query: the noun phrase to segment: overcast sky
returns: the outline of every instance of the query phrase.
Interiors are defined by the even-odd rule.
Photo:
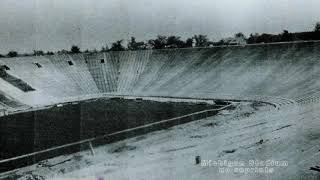
[[[0,53],[5,53],[12,49],[21,52],[29,52],[34,49],[55,50],[64,48],[69,49],[72,44],[78,44],[82,49],[91,48],[100,49],[102,45],[120,39],[128,39],[133,35],[139,40],[144,40],[152,38],[159,34],[164,35],[178,35],[183,38],[190,37],[194,34],[207,34],[213,41],[225,37],[230,36],[237,32],[243,32],[247,35],[252,32],[259,32],[277,33],[287,28],[290,32],[312,30],[315,23],[320,20],[320,0],[0,0]]]

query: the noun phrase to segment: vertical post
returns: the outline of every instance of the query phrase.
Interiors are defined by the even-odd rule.
[[[91,141],[89,141],[89,145],[92,156],[96,155],[95,154]]]

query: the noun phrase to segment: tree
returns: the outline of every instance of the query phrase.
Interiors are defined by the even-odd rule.
[[[130,39],[127,46],[128,50],[141,50],[146,49],[146,44],[143,42],[137,42],[135,38],[136,37],[131,37],[131,41]]]
[[[207,47],[209,45],[209,41],[206,35],[202,35],[200,34],[198,35],[194,35],[193,39],[195,40],[195,46],[198,47]]]
[[[101,52],[105,52],[109,51],[109,47],[106,43],[105,46],[102,46],[101,51]]]
[[[169,36],[167,39],[166,47],[169,48],[184,48],[185,46],[185,42],[181,40],[179,36]]]
[[[293,41],[293,37],[291,33],[290,34],[288,30],[284,30],[282,34],[280,35],[281,39],[280,37],[281,41],[287,42],[285,41]]]
[[[152,39],[148,41],[148,45],[153,49],[164,49],[166,47],[167,43],[167,37],[165,36],[158,35],[156,39]]]
[[[225,41],[222,39],[217,42],[214,42],[213,45],[216,46],[221,46],[225,45]]]
[[[259,43],[264,43],[277,42],[281,41],[282,35],[283,34],[277,35],[268,34],[264,33],[260,35],[257,33],[253,34],[250,34],[249,39],[248,37],[247,42],[248,44]]]
[[[4,55],[0,54],[0,58],[6,57]]]
[[[44,54],[45,53],[41,50],[34,50],[33,53],[34,56],[43,56]]]
[[[69,52],[67,50],[63,49],[59,51],[58,50],[57,54],[68,54]]]
[[[193,47],[193,38],[188,38],[185,43],[185,47]]]
[[[241,32],[238,33],[237,32],[234,36],[234,39],[237,44],[240,45],[246,44],[247,43],[246,39],[247,40],[246,36]]]
[[[125,48],[122,44],[123,40],[119,40],[113,43],[112,44],[111,49],[110,47],[110,51],[124,51],[125,49]]]
[[[46,55],[54,55],[54,52],[48,51],[47,51]]]
[[[19,54],[15,51],[10,51],[7,55],[7,57],[17,57],[18,55]]]
[[[317,22],[314,29],[315,32],[320,32],[320,22]]]
[[[25,57],[29,56],[33,56],[33,54],[25,53],[21,55]]]
[[[71,48],[71,53],[75,53],[73,54],[77,53],[80,53],[81,52],[79,47],[75,45],[74,44]]]
[[[246,39],[245,35],[241,32],[235,34],[235,38],[241,38]]]
[[[247,39],[247,43],[250,44],[252,44],[257,43],[257,39],[259,35],[260,34],[256,33],[254,34],[250,34],[249,38]]]

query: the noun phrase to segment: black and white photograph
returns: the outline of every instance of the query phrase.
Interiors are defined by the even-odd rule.
[[[320,0],[67,0],[0,0],[0,180],[320,180]]]

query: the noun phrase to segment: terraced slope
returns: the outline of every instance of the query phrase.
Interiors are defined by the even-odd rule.
[[[21,102],[32,106],[47,105],[60,102],[69,99],[87,96],[89,97],[105,93],[114,94],[169,96],[200,97],[260,100],[269,101],[280,106],[297,102],[303,104],[317,101],[320,96],[320,83],[319,79],[320,73],[319,53],[320,47],[320,42],[303,42],[299,43],[283,43],[259,45],[189,49],[155,50],[100,53],[92,54],[59,55],[44,57],[26,57],[6,59],[1,59],[0,64],[10,67],[10,74],[24,81],[37,91],[31,92],[16,92],[15,86],[0,86],[0,90],[13,97],[20,97]],[[37,67],[34,63],[39,63],[42,67]]]
[[[161,96],[232,99],[237,100],[255,100],[268,102],[276,106],[278,110],[261,110],[257,107],[246,104],[237,106],[236,113],[223,112],[216,117],[212,117],[177,127],[170,130],[157,132],[140,139],[129,139],[125,141],[126,145],[137,147],[129,152],[118,154],[107,150],[114,145],[103,146],[97,150],[96,156],[88,156],[88,152],[84,152],[83,166],[79,169],[79,156],[75,156],[77,169],[72,169],[72,163],[68,167],[63,164],[55,169],[41,170],[37,173],[50,172],[45,176],[52,177],[50,173],[63,172],[68,168],[66,178],[91,176],[95,178],[100,174],[117,179],[123,179],[123,174],[136,179],[144,177],[148,179],[178,178],[189,179],[319,179],[319,175],[309,169],[319,165],[320,122],[319,118],[320,102],[320,42],[302,42],[300,43],[286,43],[225,47],[190,49],[155,50],[128,52],[115,52],[91,54],[59,55],[44,57],[26,57],[7,59],[0,59],[0,65],[10,66],[10,74],[22,80],[35,89],[35,91],[25,92],[0,78],[0,108],[13,109],[28,105],[34,107],[69,101],[109,95],[148,96]],[[224,159],[231,160],[242,159],[246,161],[254,159],[268,160],[272,159],[288,161],[289,166],[285,168],[277,168],[274,174],[258,174],[252,175],[232,173],[226,176],[209,167],[201,167],[194,164],[194,158],[197,154],[208,160]],[[50,163],[55,165],[62,161],[57,158]],[[88,167],[86,162],[92,162],[95,164]],[[29,166],[24,172],[30,173]],[[34,64],[41,64],[41,69]],[[109,162],[115,166],[104,163]],[[150,178],[149,174],[155,175]]]

